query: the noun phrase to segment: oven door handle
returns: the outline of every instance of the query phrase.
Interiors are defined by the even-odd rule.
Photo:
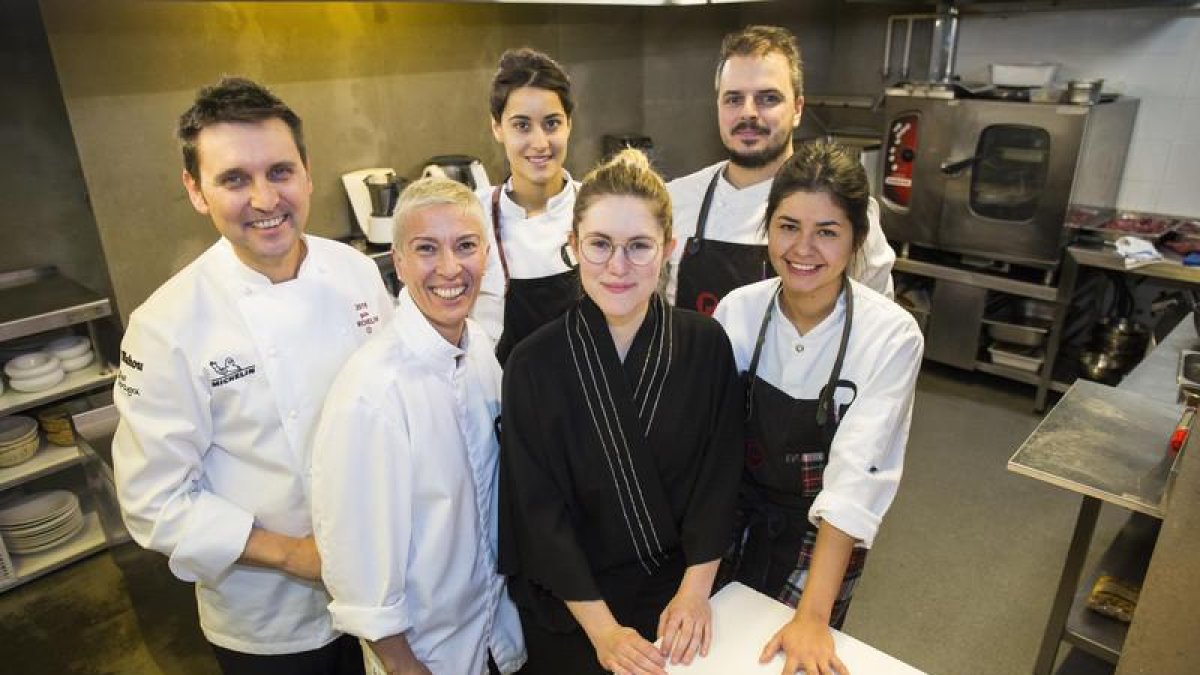
[[[940,166],[941,172],[946,175],[954,175],[959,173],[978,162],[982,158],[979,156],[974,156],[964,159],[952,161],[944,161]]]

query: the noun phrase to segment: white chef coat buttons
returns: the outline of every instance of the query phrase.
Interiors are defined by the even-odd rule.
[[[296,410],[294,409],[293,409],[289,411],[288,415],[289,419],[294,420],[297,418],[298,414]]]
[[[800,343],[796,343],[794,347],[796,353],[802,353],[804,350],[804,345]]]

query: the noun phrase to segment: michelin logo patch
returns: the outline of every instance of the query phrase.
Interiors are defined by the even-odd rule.
[[[216,388],[255,373],[256,366],[252,364],[240,367],[233,357],[226,357],[222,365],[215,361],[210,361],[209,365],[212,370],[217,376],[211,380],[211,385]]]

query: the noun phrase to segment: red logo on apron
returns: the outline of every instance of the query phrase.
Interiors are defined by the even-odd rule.
[[[696,310],[707,316],[712,316],[719,302],[719,298],[714,294],[710,292],[705,291],[699,293],[696,300]]]

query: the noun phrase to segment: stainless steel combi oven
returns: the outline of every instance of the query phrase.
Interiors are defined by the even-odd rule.
[[[1063,225],[1068,203],[1108,207],[1115,205],[1138,102],[1129,98],[1093,105],[1064,105],[977,99],[945,99],[890,95],[885,106],[887,125],[875,192],[880,203],[883,229],[891,241],[1048,270],[1057,268],[1067,236]]]

